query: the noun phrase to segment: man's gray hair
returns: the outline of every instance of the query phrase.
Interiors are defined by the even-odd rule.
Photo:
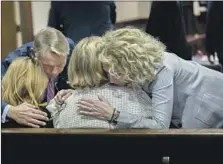
[[[41,30],[37,33],[37,34],[34,41],[34,51],[35,51],[37,56],[42,55],[46,52],[52,52],[58,55],[62,55],[64,56],[69,54],[69,44],[66,38],[61,32],[56,29],[49,27],[46,28]]]

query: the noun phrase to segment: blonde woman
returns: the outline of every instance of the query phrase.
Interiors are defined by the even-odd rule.
[[[145,128],[169,128],[171,121],[176,127],[189,128],[223,128],[223,74],[219,72],[203,67],[195,62],[183,60],[174,54],[165,52],[165,46],[154,38],[138,29],[130,28],[125,28],[114,31],[108,32],[103,38],[106,45],[104,49],[99,55],[99,59],[102,64],[104,70],[107,74],[111,83],[118,85],[128,84],[133,87],[136,86],[142,87],[152,98],[152,107],[151,118],[124,113],[118,108],[116,108],[105,101],[97,101],[90,99],[79,101],[80,112],[87,116],[98,117],[98,116],[103,117],[104,116],[109,117],[114,113],[113,120],[119,124],[125,125],[126,128],[134,126]],[[106,113],[111,114],[107,116]]]
[[[97,111],[92,112],[98,117],[87,116],[83,116],[86,114],[84,112],[80,112],[77,103],[81,100],[87,98],[91,98],[97,101],[102,101],[106,98],[108,101],[108,103],[115,107],[124,113],[128,113],[134,115],[149,118],[151,110],[151,101],[149,97],[141,88],[137,88],[133,89],[125,86],[115,86],[108,84],[107,78],[103,71],[102,66],[98,59],[98,56],[103,48],[104,45],[101,37],[90,37],[82,40],[77,44],[75,48],[71,57],[68,69],[68,73],[69,83],[71,87],[75,89],[72,94],[69,98],[65,100],[64,104],[58,104],[53,99],[47,107],[51,114],[53,119],[53,123],[55,128],[105,128],[110,129],[119,128],[123,128],[122,124],[117,125],[111,122],[113,113],[113,111],[109,111],[112,113],[106,113],[98,115]],[[128,123],[132,125],[132,120],[128,119]],[[131,126],[136,128],[138,126]]]
[[[21,111],[20,110],[21,114],[31,115],[38,120],[33,119],[29,122],[23,125],[19,125],[19,123],[15,121],[11,121],[1,126],[4,127],[22,127],[29,126],[38,127],[46,125],[45,121],[49,121],[48,120],[46,113],[41,110],[41,106],[44,105],[43,103],[45,91],[47,87],[48,81],[48,77],[43,71],[38,61],[34,61],[36,60],[28,57],[19,57],[12,62],[8,69],[8,70],[2,80],[2,100],[9,104],[15,106],[23,104],[27,104],[29,108],[39,109],[37,110],[31,110]]]

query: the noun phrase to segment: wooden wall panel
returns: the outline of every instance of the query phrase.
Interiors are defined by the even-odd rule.
[[[1,48],[1,59],[2,59],[6,56],[7,56],[9,52],[16,48],[16,28],[15,17],[14,2],[10,1],[2,1],[1,4],[1,21],[2,19],[1,28],[1,33],[2,31],[1,40],[2,43]]]
[[[33,41],[34,37],[33,34],[33,30],[32,15],[32,11],[31,2],[29,1],[20,1],[19,4],[20,11],[20,15],[21,23],[20,28],[22,35],[22,42],[23,44],[28,42]]]

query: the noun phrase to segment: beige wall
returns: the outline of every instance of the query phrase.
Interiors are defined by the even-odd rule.
[[[49,10],[50,8],[50,1],[32,1],[32,8],[33,14],[32,12],[33,20],[33,29],[34,35],[41,29],[46,27],[47,26]]]
[[[115,2],[116,4],[117,10],[116,8],[117,14],[117,22],[121,22],[124,21],[140,19],[145,18],[149,18],[150,9],[151,5],[151,3],[150,1],[144,2],[139,2],[132,1],[128,2]]]

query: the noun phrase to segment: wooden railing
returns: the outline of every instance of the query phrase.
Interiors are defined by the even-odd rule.
[[[66,164],[77,163],[86,164],[90,163],[101,164],[109,164],[113,163],[118,164],[139,164],[150,163],[154,164],[163,163],[176,163],[180,164],[187,163],[223,163],[222,155],[223,139],[223,130],[212,129],[212,130],[205,129],[199,130],[173,130],[149,130],[145,129],[139,130],[115,130],[93,129],[2,129],[2,164],[9,164],[13,163],[30,164]]]
[[[52,134],[61,135],[69,134],[76,135],[103,135],[153,135],[158,135],[167,136],[172,135],[176,136],[187,135],[185,136],[193,135],[191,136],[198,135],[202,135],[206,136],[210,135],[210,136],[214,135],[218,135],[223,136],[223,129],[175,129],[163,130],[165,129],[160,130],[150,129],[117,129],[113,130],[103,129],[63,129],[45,128],[41,128],[37,129],[33,128],[9,128],[7,129],[2,129],[2,134],[27,134],[52,135]]]

